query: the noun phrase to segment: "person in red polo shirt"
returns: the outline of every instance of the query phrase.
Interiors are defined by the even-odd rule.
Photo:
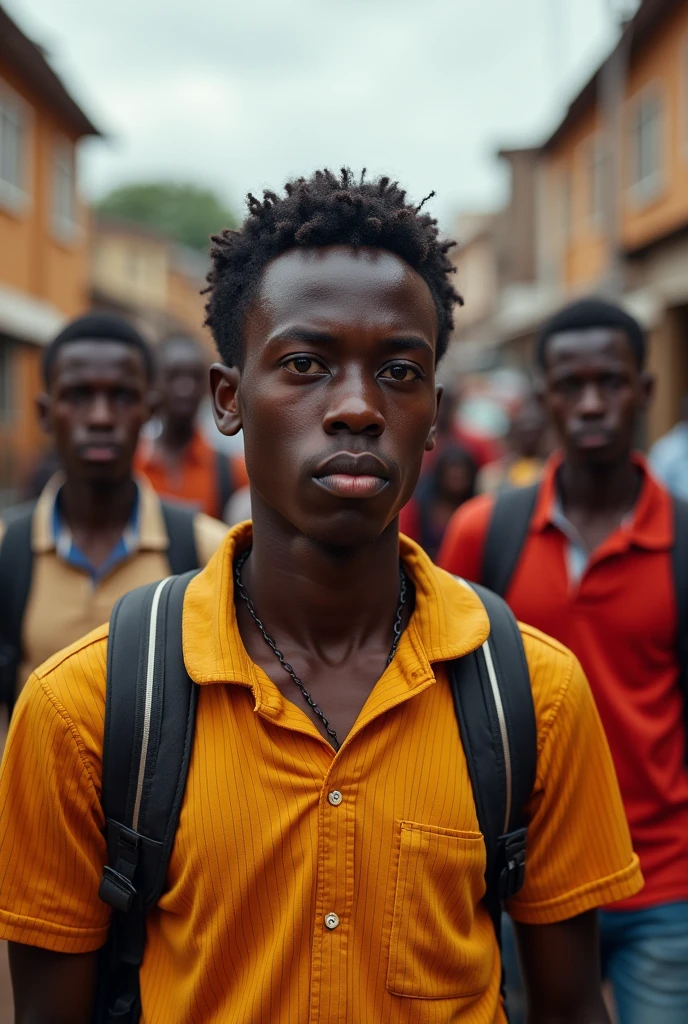
[[[163,343],[157,352],[160,432],[156,438],[142,438],[136,457],[136,470],[146,476],[157,493],[164,498],[188,505],[217,519],[223,519],[227,503],[235,489],[247,483],[243,459],[230,462],[225,455],[214,450],[198,429],[197,418],[200,404],[207,391],[207,361],[201,347],[194,339],[184,336],[174,336]]]
[[[545,402],[564,450],[550,459],[539,489],[527,536],[505,595],[518,618],[555,637],[575,651],[590,680],[615,763],[633,839],[646,883],[642,892],[601,914],[602,959],[614,989],[619,1024],[684,1024],[688,1019],[688,777],[682,695],[679,688],[678,627],[671,557],[674,535],[672,499],[652,476],[644,459],[632,450],[636,426],[651,397],[652,380],[645,371],[646,342],[639,324],[618,307],[599,300],[582,300],[563,309],[542,329],[537,351]],[[437,560],[443,569],[480,583],[485,542],[495,498],[483,495],[461,507],[451,522]]]

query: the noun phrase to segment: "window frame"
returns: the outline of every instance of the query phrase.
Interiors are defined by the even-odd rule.
[[[62,244],[72,244],[78,239],[81,230],[78,214],[77,179],[76,143],[64,134],[54,134],[50,153],[49,196],[49,214],[50,226],[53,237]],[[60,188],[67,175],[62,179],[57,176],[68,166],[69,168],[69,180],[71,187],[70,205],[71,209],[66,216],[61,208],[62,196]],[[60,165],[61,158],[66,154],[68,158]]]
[[[665,188],[667,164],[666,143],[666,95],[661,83],[654,81],[646,85],[633,96],[629,103],[627,114],[625,139],[628,164],[626,168],[627,192],[634,206],[640,209],[658,200]],[[638,160],[640,154],[639,133],[638,129],[640,116],[643,106],[650,102],[656,103],[657,121],[657,136],[655,150],[658,162],[652,173],[641,178],[637,178]]]
[[[606,187],[606,178],[607,156],[604,133],[596,130],[584,143],[586,182],[586,222],[592,229],[597,231],[603,228],[605,219]]]
[[[11,340],[0,333],[0,425],[5,426],[12,423],[15,417],[14,396],[14,390],[13,386],[15,373],[14,360],[14,352],[15,346]]]
[[[19,141],[19,185],[0,176],[0,209],[19,216],[26,212],[31,202],[31,144],[33,129],[33,110],[29,103],[0,76],[0,107],[12,111],[20,122]]]

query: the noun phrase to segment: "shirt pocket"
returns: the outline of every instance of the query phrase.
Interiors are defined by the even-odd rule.
[[[485,890],[484,877],[486,857],[482,833],[459,831],[409,822],[398,822],[396,836],[398,863],[393,893],[393,907],[386,990],[397,996],[425,999],[461,998],[480,994],[487,989],[492,979],[494,964],[492,925],[488,913],[475,914]]]

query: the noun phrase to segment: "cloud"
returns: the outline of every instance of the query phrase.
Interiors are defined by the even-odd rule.
[[[578,82],[609,40],[603,0],[577,0],[566,23],[561,0],[344,0],[131,0],[106,5],[88,0],[11,0],[7,8],[26,30],[49,49],[53,65],[111,140],[88,143],[83,158],[87,190],[95,195],[121,181],[145,177],[188,178],[213,185],[235,204],[246,191],[280,184],[289,174],[307,173],[317,166],[347,164],[395,174],[419,197],[436,188],[435,210],[447,220],[456,208],[498,202],[503,182],[492,152],[501,143],[534,141],[549,128],[573,79]]]

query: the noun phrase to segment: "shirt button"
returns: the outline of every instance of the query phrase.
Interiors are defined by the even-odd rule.
[[[339,806],[342,802],[343,799],[341,791],[335,790],[329,793],[328,798],[329,803],[333,806]]]
[[[329,913],[325,915],[324,922],[326,926],[329,930],[333,930],[337,928],[340,922],[339,916],[335,913]]]

